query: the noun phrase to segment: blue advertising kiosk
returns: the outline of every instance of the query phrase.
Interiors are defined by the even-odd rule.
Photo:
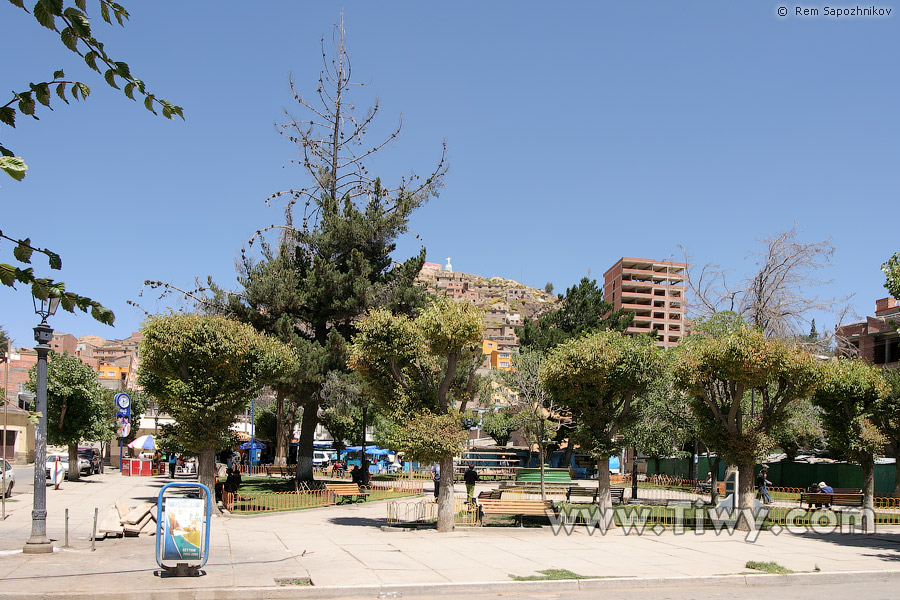
[[[165,485],[158,494],[157,513],[156,557],[158,565],[170,575],[179,576],[196,576],[208,560],[212,498],[209,488],[199,483],[174,482]],[[186,494],[166,496],[166,492],[173,488],[181,488]]]

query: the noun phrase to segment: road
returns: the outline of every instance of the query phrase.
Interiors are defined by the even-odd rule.
[[[790,598],[794,600],[819,600],[823,598],[856,597],[868,600],[895,600],[898,596],[898,585],[896,580],[892,581],[877,581],[854,582],[808,585],[800,584],[781,586],[743,586],[735,588],[694,586],[690,587],[670,587],[643,589],[622,587],[597,590],[550,592],[524,592],[512,589],[508,592],[487,594],[466,594],[467,600],[512,599],[539,600],[593,600],[599,597],[614,598],[626,598],[630,600],[719,600],[771,598]],[[448,598],[446,595],[398,595],[387,595],[379,596],[385,598],[402,598],[406,600],[423,600],[427,598]]]

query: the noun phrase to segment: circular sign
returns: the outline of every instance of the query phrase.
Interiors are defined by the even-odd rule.
[[[115,401],[117,406],[122,409],[127,409],[130,405],[131,399],[126,393],[120,393],[115,396]]]

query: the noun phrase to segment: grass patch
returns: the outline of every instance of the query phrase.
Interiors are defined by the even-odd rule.
[[[548,569],[537,572],[542,575],[524,576],[509,575],[510,578],[516,581],[534,581],[557,580],[569,580],[592,579],[597,578],[590,576],[583,576],[565,569]]]
[[[794,571],[788,569],[774,562],[748,561],[745,566],[747,568],[771,574],[782,574],[784,575],[794,573]]]
[[[312,586],[312,582],[310,578],[276,578],[275,583],[280,586]]]

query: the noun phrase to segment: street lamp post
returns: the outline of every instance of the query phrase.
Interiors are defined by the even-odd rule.
[[[35,433],[34,488],[32,518],[32,532],[23,549],[23,553],[52,553],[53,547],[46,535],[46,477],[45,473],[47,422],[47,358],[51,349],[49,343],[52,339],[53,330],[46,322],[47,317],[54,314],[59,304],[59,297],[41,299],[33,297],[35,313],[42,317],[41,323],[34,328],[37,354],[36,409],[40,416]]]

